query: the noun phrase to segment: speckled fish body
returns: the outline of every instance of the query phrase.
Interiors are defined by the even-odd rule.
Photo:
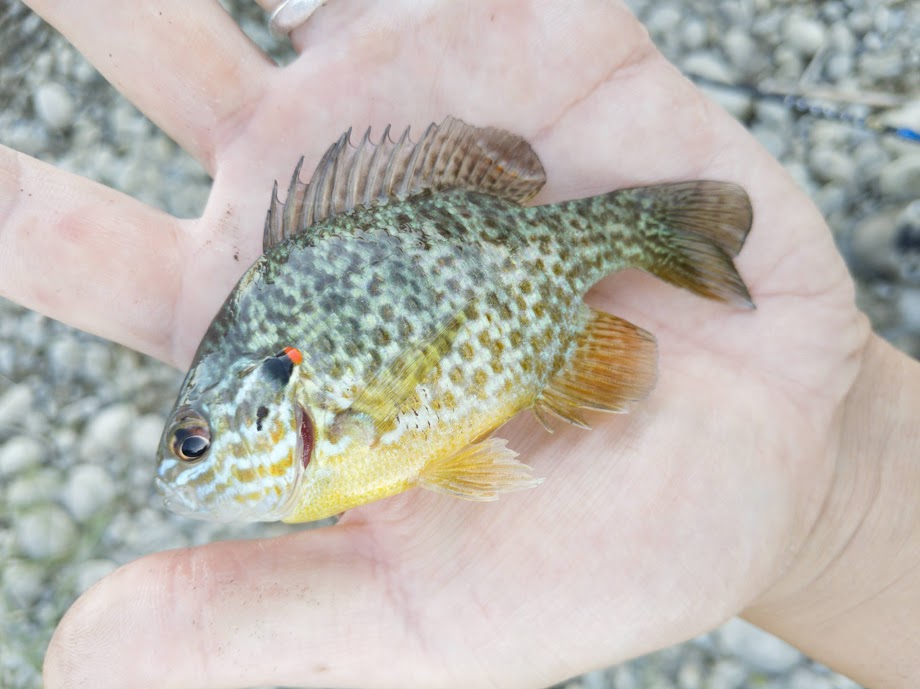
[[[692,182],[620,191],[587,199],[534,207],[520,205],[542,187],[544,170],[524,140],[498,130],[473,128],[450,118],[413,145],[406,139],[351,147],[345,137],[328,152],[308,186],[295,174],[284,205],[274,197],[266,225],[266,251],[242,278],[206,333],[161,443],[158,482],[173,509],[215,519],[317,520],[418,485],[470,499],[486,500],[539,482],[492,431],[522,410],[532,409],[545,424],[549,414],[586,427],[581,409],[624,411],[654,386],[656,353],[653,336],[617,317],[591,310],[581,297],[597,280],[619,269],[637,267],[708,297],[750,305],[748,294],[731,261],[749,229],[751,216],[746,194],[737,186],[716,182]]]

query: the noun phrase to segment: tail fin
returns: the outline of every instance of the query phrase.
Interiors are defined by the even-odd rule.
[[[643,233],[648,244],[637,266],[672,284],[688,289],[701,296],[752,308],[753,304],[749,293],[732,260],[739,252],[752,225],[752,208],[747,194],[741,187],[731,183],[711,181],[694,181],[615,191],[614,198],[640,209],[646,221]]]

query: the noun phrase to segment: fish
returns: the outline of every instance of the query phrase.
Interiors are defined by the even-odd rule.
[[[605,275],[635,267],[695,294],[741,308],[753,308],[752,298],[734,263],[752,225],[752,208],[746,190],[731,182],[697,180],[618,190],[596,196],[544,205],[527,205],[545,184],[545,169],[532,147],[517,134],[448,117],[413,142],[407,129],[394,139],[388,127],[375,145],[368,130],[356,144],[348,130],[325,153],[308,183],[301,182],[301,158],[282,203],[276,181],[263,231],[263,253],[238,281],[205,333],[159,443],[156,483],[170,509],[188,516],[221,521],[316,521],[418,487],[473,501],[492,501],[504,493],[535,487],[542,481],[495,432],[518,413],[529,409],[549,431],[555,418],[588,429],[590,412],[626,412],[646,398],[657,382],[656,338],[635,324],[585,305],[583,294]]]

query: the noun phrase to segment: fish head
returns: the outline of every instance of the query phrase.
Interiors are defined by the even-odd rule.
[[[161,439],[158,452],[157,485],[170,509],[186,516],[215,521],[276,521],[288,513],[313,450],[313,420],[298,400],[296,368],[302,358],[297,350],[287,348],[275,356],[240,359],[229,367],[212,365],[206,359],[190,371]]]

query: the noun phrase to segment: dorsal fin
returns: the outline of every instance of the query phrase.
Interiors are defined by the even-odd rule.
[[[538,193],[546,180],[541,161],[523,138],[500,129],[475,127],[448,116],[439,126],[431,123],[417,143],[411,142],[408,127],[396,141],[391,139],[389,125],[378,144],[371,143],[369,128],[356,146],[350,143],[350,130],[325,152],[308,185],[299,180],[303,159],[297,164],[284,204],[279,200],[275,184],[264,230],[263,251],[333,215],[350,212],[356,207],[387,203],[391,199],[404,199],[427,190],[436,191],[460,188],[491,194],[518,203],[524,203]]]

